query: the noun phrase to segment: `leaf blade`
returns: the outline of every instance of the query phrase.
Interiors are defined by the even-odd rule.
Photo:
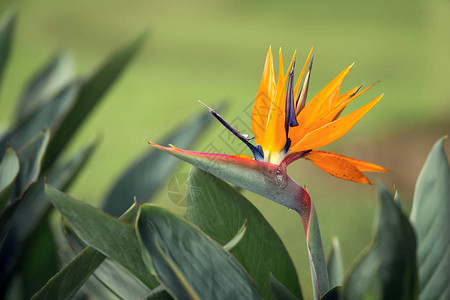
[[[19,172],[19,160],[15,152],[10,148],[8,148],[0,164],[0,212],[2,211],[10,197],[12,193],[13,189],[13,185],[16,178]]]
[[[247,219],[247,225],[246,234],[235,248],[231,251],[236,258],[250,274],[261,296],[266,299],[272,298],[268,284],[270,272],[297,296],[301,298],[301,291],[296,271],[292,261],[283,243],[274,230],[259,211],[243,196],[227,183],[199,169],[192,167],[189,175],[188,190],[187,218],[210,236],[221,244],[229,242]]]
[[[71,226],[80,238],[86,243],[100,252],[116,261],[128,270],[150,288],[156,287],[158,284],[157,280],[149,273],[144,265],[140,252],[140,246],[136,237],[134,227],[127,223],[110,216],[95,208],[72,198],[67,195],[62,193],[46,184],[45,191],[48,199],[62,215]]]
[[[235,299],[239,298],[250,299],[261,299],[246,271],[222,247],[185,220],[172,214],[165,209],[149,205],[142,205],[136,228],[144,253],[145,260],[156,272],[160,280],[167,288],[171,294],[180,299]]]
[[[405,299],[417,299],[418,288],[417,283],[416,246],[416,240],[414,231],[407,218],[403,214],[400,207],[395,203],[393,198],[383,186],[378,185],[379,203],[379,209],[378,213],[375,237],[370,248],[366,249],[360,260],[356,263],[344,282],[343,299],[367,299],[364,297],[370,297],[376,299],[380,298]]]
[[[419,269],[420,298],[424,299],[445,298],[450,296],[450,290],[448,286],[450,282],[450,275],[446,266],[450,265],[450,222],[449,224],[450,215],[450,171],[448,159],[445,153],[444,144],[445,138],[442,138],[433,146],[416,183],[413,204],[410,219],[416,229],[418,242],[418,253],[417,253]]]

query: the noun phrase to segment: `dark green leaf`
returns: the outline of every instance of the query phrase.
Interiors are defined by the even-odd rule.
[[[174,297],[180,299],[260,299],[256,289],[248,275],[235,259],[218,244],[187,221],[162,208],[149,205],[142,205],[137,224],[137,231],[144,253],[144,258],[150,269],[154,269],[159,279]]]
[[[150,288],[155,288],[158,284],[157,280],[149,273],[142,260],[140,246],[136,237],[134,226],[113,217],[91,206],[70,197],[47,185],[45,191],[48,199],[68,222],[79,237],[86,243],[100,252],[114,260],[120,264],[129,271]]]
[[[95,270],[94,276],[98,280],[106,287],[122,299],[146,299],[144,298],[151,293],[151,289],[145,285],[133,275],[128,271],[113,261],[109,259],[105,259],[101,265]]]
[[[158,287],[151,291],[151,294],[145,299],[150,300],[169,300],[173,299],[167,291],[161,286]]]
[[[167,156],[163,153],[152,149],[144,156],[138,160],[118,179],[105,199],[103,207],[105,211],[115,216],[119,215],[128,207],[133,203],[134,195],[140,201],[146,201],[156,193],[158,189],[167,179],[172,174],[179,162],[176,158]],[[206,128],[208,124],[212,119],[209,114],[209,112],[205,112],[190,121],[183,124],[168,136],[162,144],[172,143],[180,147],[188,147],[192,145]]]
[[[21,267],[22,283],[24,287],[24,299],[30,299],[59,269],[59,263],[58,254],[48,218],[44,218],[33,232],[31,238],[27,240],[24,246],[24,252],[21,256],[20,263]]]
[[[0,212],[2,211],[10,197],[13,190],[13,185],[16,178],[19,172],[19,161],[17,156],[15,152],[10,148],[8,148],[0,164]]]
[[[21,198],[18,198],[13,201],[7,204],[0,214],[0,243],[2,247],[2,249],[6,249],[4,245],[5,243],[4,239],[7,233],[10,226],[11,221],[19,207],[21,203]],[[3,266],[5,265],[0,265],[0,269]],[[3,258],[1,261],[0,262],[3,262]],[[4,271],[3,273],[0,274],[4,274]],[[6,261],[6,256],[5,259]]]
[[[406,217],[403,214],[399,206],[394,202],[393,198],[385,188],[380,185],[378,189],[380,203],[376,227],[376,234],[371,246],[356,264],[345,281],[343,293],[344,299],[354,300],[363,299],[417,299],[417,291],[416,240],[413,228]]]
[[[21,246],[31,235],[34,229],[45,216],[50,206],[48,201],[46,201],[44,190],[44,181],[42,177],[38,183],[34,184],[17,203],[9,209],[9,214],[12,218],[12,209],[15,213],[11,225],[12,230],[7,234],[3,243],[0,248],[0,262],[7,261],[12,269],[20,253]],[[70,159],[66,162],[57,166],[49,172],[47,180],[56,187],[62,189],[68,188],[70,184],[88,160],[98,143],[94,142],[78,152]],[[8,274],[6,270],[2,270],[4,274]]]
[[[77,84],[70,84],[64,88],[61,92],[57,94],[41,108],[3,137],[0,143],[0,152],[4,151],[7,145],[11,146],[14,149],[19,149],[32,139],[40,131],[47,127],[53,132],[61,121],[64,116],[66,116],[72,105],[77,94],[78,86]]]
[[[34,295],[32,299],[70,299],[90,276],[97,269],[101,266],[105,259],[104,255],[93,248],[88,246],[83,250],[56,274]],[[121,220],[130,223],[134,223],[137,212],[137,206],[135,204],[120,217]]]
[[[16,181],[13,197],[14,201],[10,202],[5,208],[0,215],[0,243],[2,251],[6,248],[3,239],[9,228],[12,219],[23,200],[24,195],[33,183],[35,183],[38,178],[40,171],[41,162],[47,146],[49,138],[49,130],[44,130],[22,149],[18,153],[18,157],[20,168]],[[0,256],[0,274],[6,274],[5,270],[1,269],[5,266],[2,262],[8,258]]]
[[[16,180],[15,189],[13,193],[13,201],[8,204],[0,216],[0,291],[6,288],[2,285],[6,283],[11,279],[11,273],[17,262],[18,250],[14,247],[17,246],[14,230],[10,230],[10,225],[12,221],[22,204],[23,200],[37,180],[40,173],[42,159],[44,155],[49,139],[49,130],[47,129],[39,134],[28,144],[18,152],[18,156],[20,168],[19,173]]]
[[[47,170],[59,156],[59,155],[66,146],[84,120],[92,111],[119,76],[124,69],[135,55],[143,43],[145,36],[143,35],[137,39],[114,55],[100,68],[91,76],[81,83],[81,88],[75,103],[54,134],[47,153],[44,164],[44,170]]]
[[[39,292],[34,295],[32,299],[70,299],[81,286],[104,260],[105,256],[96,250],[90,247],[88,247],[79,254],[47,283]]]
[[[270,273],[269,280],[269,286],[272,298],[275,300],[298,300],[298,298],[276,278],[271,274]]]
[[[338,300],[342,298],[342,287],[340,286],[336,286],[332,288],[326,293],[326,294],[322,296],[321,300]],[[372,299],[376,299],[378,298],[374,298]]]
[[[48,129],[45,129],[38,134],[32,141],[21,149],[18,153],[19,162],[20,166],[20,170],[17,179],[15,196],[19,197],[23,195],[24,191],[30,187],[32,183],[36,182],[39,176],[41,169],[41,163],[44,155],[46,151],[50,136],[50,133]]]
[[[20,124],[26,120],[43,106],[47,102],[69,82],[73,75],[73,62],[70,55],[63,53],[59,53],[53,57],[46,65],[33,76],[22,93],[16,113],[16,124]]]
[[[274,230],[257,209],[249,201],[226,182],[192,166],[189,176],[187,218],[207,234],[223,245],[229,242],[240,229],[243,223],[247,220],[247,227],[246,234],[235,248],[231,251],[236,258],[250,274],[261,296],[266,299],[271,298],[268,282],[270,272],[298,297],[301,298],[301,290],[294,265],[283,243]]]
[[[344,277],[344,273],[345,271],[341,251],[339,240],[335,237],[332,241],[332,247],[328,259],[327,265],[328,273],[329,277],[330,287],[342,286]]]
[[[4,70],[6,66],[11,48],[12,47],[14,28],[15,28],[16,18],[15,14],[8,14],[4,19],[0,27],[0,85],[2,80]]]
[[[410,218],[416,230],[418,242],[418,263],[419,273],[420,299],[450,299],[450,273],[449,269],[450,265],[450,170],[443,143],[445,139],[441,139],[433,147],[418,178],[416,185],[412,210]]]

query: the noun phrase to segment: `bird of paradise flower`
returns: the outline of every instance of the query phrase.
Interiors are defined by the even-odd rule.
[[[360,108],[342,117],[342,113],[349,104],[372,87],[373,85],[360,92],[361,86],[356,87],[340,95],[341,85],[353,65],[343,71],[306,104],[314,55],[312,48],[294,86],[295,53],[285,74],[281,49],[279,53],[279,69],[277,79],[275,77],[272,52],[269,47],[262,77],[252,112],[252,128],[256,145],[252,144],[250,139],[233,128],[218,114],[207,105],[203,104],[218,120],[251,150],[253,158],[245,154],[230,155],[196,152],[179,149],[171,145],[171,149],[149,142],[153,146],[218,177],[272,200],[298,212],[301,217],[305,231],[313,279],[314,295],[317,300],[329,290],[328,277],[316,213],[308,192],[286,174],[286,166],[301,158],[308,160],[329,174],[347,180],[366,184],[371,182],[362,172],[384,172],[388,170],[375,164],[325,151],[315,150],[331,143],[344,135],[384,96],[382,94]]]

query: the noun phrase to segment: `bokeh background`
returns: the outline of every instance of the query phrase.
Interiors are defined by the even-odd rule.
[[[61,1],[55,0],[21,1],[1,0],[0,7],[1,16],[11,7],[20,12],[13,52],[0,93],[0,124],[7,126],[14,111],[21,87],[32,74],[58,51],[67,51],[74,57],[79,75],[89,73],[110,53],[133,39],[146,29],[149,33],[145,47],[81,129],[70,148],[75,149],[100,136],[102,143],[70,192],[75,197],[95,204],[101,200],[104,192],[121,172],[139,155],[150,150],[147,141],[158,141],[178,125],[203,109],[197,101],[201,100],[213,107],[223,100],[229,104],[222,114],[226,119],[239,125],[239,129],[250,134],[250,118],[247,113],[257,91],[267,49],[271,45],[275,52],[281,46],[286,60],[296,50],[300,65],[313,45],[316,50],[309,98],[351,63],[356,62],[344,84],[345,90],[365,82],[366,86],[380,80],[382,81],[352,105],[350,112],[384,92],[384,99],[345,136],[325,149],[379,164],[391,170],[388,174],[368,174],[372,181],[381,181],[393,189],[394,184],[399,188],[405,212],[410,208],[415,180],[433,143],[440,137],[450,133],[450,88],[448,83],[450,64],[450,2],[442,0],[418,1],[277,1],[191,1],[97,0]],[[307,162],[299,161],[289,167],[289,174],[307,187],[316,206],[326,250],[333,236],[338,236],[342,245],[345,264],[349,265],[362,249],[370,243],[372,222],[376,207],[376,187],[347,182],[332,177]],[[298,215],[253,193],[244,193],[260,209],[281,236],[294,260],[306,295],[311,295],[310,275],[303,230]],[[203,150],[212,145],[224,153],[233,154],[240,152],[242,147],[227,135],[217,121],[213,123],[192,150]],[[179,213],[184,211],[169,200],[167,184],[158,194],[158,202]],[[183,163],[176,174],[186,174],[190,168]]]

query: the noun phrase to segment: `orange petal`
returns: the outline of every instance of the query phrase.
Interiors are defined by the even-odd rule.
[[[266,58],[265,65],[259,88],[256,96],[252,112],[252,128],[256,143],[260,145],[264,143],[264,133],[266,129],[267,125],[268,117],[272,102],[275,97],[276,91],[276,84],[274,72],[273,60],[271,48],[269,48]]]
[[[312,47],[309,54],[307,58],[300,74],[296,83],[294,90],[294,97],[296,97],[297,96],[300,85],[302,78],[307,66],[308,62],[309,61],[314,50],[314,47]]]
[[[276,94],[275,98],[272,102],[270,109],[265,132],[264,143],[259,144],[265,151],[274,152],[280,152],[284,148],[286,143],[285,124],[286,89],[286,82],[288,78],[288,72],[284,75],[284,70],[281,50],[280,48],[279,61],[279,70]],[[295,57],[295,53],[288,69],[289,71],[291,68]]]
[[[346,106],[373,87],[374,85],[378,83],[379,82],[376,82],[362,91],[358,93],[351,97],[351,95],[360,87],[357,87],[344,94],[340,96],[339,95],[339,99],[336,104],[334,109],[330,112],[328,117],[332,120],[336,119],[340,114],[346,107]],[[346,98],[343,96],[347,96]]]
[[[339,155],[334,153],[322,151],[311,151],[304,157],[310,161],[318,167],[329,174],[339,178],[351,181],[366,184],[370,184],[369,180],[349,158],[344,156]]]
[[[303,137],[300,141],[293,145],[289,151],[291,153],[310,150],[319,148],[324,146],[340,138],[352,128],[374,105],[381,99],[383,95],[379,96],[367,104],[355,111],[337,120],[327,124],[315,130],[310,132]]]
[[[335,99],[338,95],[342,81],[343,81],[349,72],[353,65],[353,64],[343,71],[315,96],[307,104],[297,117],[297,120],[300,126],[295,127],[290,135],[292,142],[295,143],[302,139],[307,133],[320,127],[327,123],[324,119],[332,108],[331,106]]]

